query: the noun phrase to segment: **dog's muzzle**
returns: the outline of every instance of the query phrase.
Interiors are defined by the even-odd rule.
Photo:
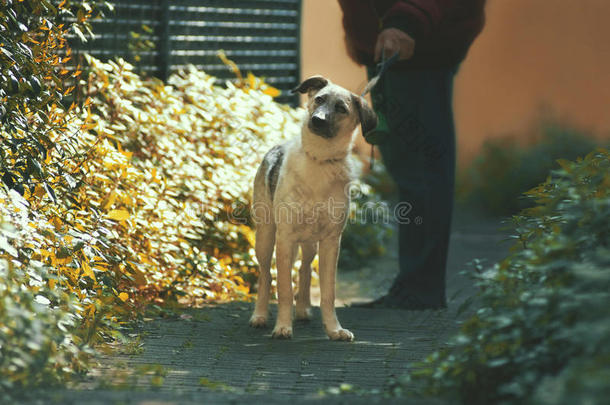
[[[325,138],[330,138],[333,136],[332,134],[330,122],[327,115],[322,112],[316,112],[310,118],[308,126],[311,131],[315,134]]]

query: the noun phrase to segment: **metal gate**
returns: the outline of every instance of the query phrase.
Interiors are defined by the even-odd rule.
[[[221,79],[232,79],[234,75],[217,56],[217,51],[223,49],[228,58],[234,61],[244,73],[251,72],[257,76],[265,78],[266,82],[283,91],[276,101],[297,105],[299,99],[286,91],[297,86],[300,76],[300,30],[301,0],[114,0],[115,10],[103,19],[92,22],[95,39],[83,44],[74,40],[73,48],[77,51],[83,50],[104,61],[113,57],[121,57],[133,63],[140,72],[165,79],[173,72],[191,64]]]

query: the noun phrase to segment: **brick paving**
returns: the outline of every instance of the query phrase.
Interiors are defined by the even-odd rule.
[[[355,333],[355,342],[330,342],[322,329],[319,308],[315,308],[313,321],[295,323],[293,339],[284,341],[270,339],[271,328],[254,330],[247,325],[253,305],[249,303],[228,303],[187,310],[182,316],[174,319],[156,319],[145,322],[138,334],[139,342],[123,350],[129,353],[103,358],[101,364],[78,389],[45,393],[31,403],[94,404],[159,404],[250,403],[254,404],[295,403],[369,404],[382,403],[441,404],[439,400],[410,398],[406,399],[384,398],[383,393],[392,377],[403,375],[409,364],[423,358],[440,347],[457,326],[456,313],[460,298],[449,302],[449,309],[440,311],[415,311],[366,309],[346,306],[338,309],[338,316],[343,326]],[[498,221],[462,220],[454,226],[448,272],[448,296],[461,289],[472,292],[468,279],[459,274],[467,262],[476,257],[486,257],[493,262],[506,252],[506,245],[498,245],[503,236],[497,231]],[[391,282],[396,264],[396,253],[390,252],[387,258],[372,266],[342,273],[338,285],[338,296],[342,304],[370,298],[384,291]],[[328,388],[344,386],[359,390],[339,395],[328,395]]]

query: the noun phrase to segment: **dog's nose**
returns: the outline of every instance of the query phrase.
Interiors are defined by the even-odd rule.
[[[312,125],[316,128],[323,128],[327,126],[328,122],[325,118],[316,115],[312,117]]]

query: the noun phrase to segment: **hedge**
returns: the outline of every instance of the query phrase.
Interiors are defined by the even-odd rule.
[[[560,167],[543,183],[527,193],[535,205],[513,217],[516,242],[511,255],[492,268],[473,273],[480,291],[476,297],[476,312],[464,322],[459,333],[450,341],[446,349],[436,352],[422,363],[415,365],[405,380],[422,382],[424,393],[449,397],[468,404],[480,403],[539,404],[605,403],[610,391],[608,380],[610,372],[610,264],[610,153],[604,149],[599,149],[576,161],[559,160]],[[398,383],[394,393],[404,393],[406,386]]]

